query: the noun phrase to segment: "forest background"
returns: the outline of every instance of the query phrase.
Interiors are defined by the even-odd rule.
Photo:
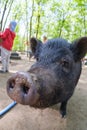
[[[4,31],[4,30],[8,25],[11,20],[16,20],[17,22],[16,33],[16,37],[14,43],[13,50],[16,51],[24,51],[28,49],[29,49],[29,39],[33,36],[41,40],[42,40],[43,35],[45,35],[49,38],[48,39],[60,37],[66,39],[71,42],[72,41],[82,36],[86,36],[87,34],[87,1],[85,0],[0,0],[0,32]]]

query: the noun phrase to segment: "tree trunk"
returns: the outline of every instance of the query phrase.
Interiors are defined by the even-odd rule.
[[[37,39],[38,37],[39,30],[40,20],[40,15],[38,15],[37,24],[36,36]]]
[[[6,10],[8,2],[8,0],[7,0],[4,6],[4,8],[2,16],[0,23],[0,31],[2,31],[2,29],[3,21]]]
[[[31,38],[32,32],[32,21],[34,10],[34,0],[32,2],[32,13],[30,19],[30,29],[29,40]]]
[[[64,12],[63,14],[63,18],[61,22],[62,22],[60,27],[59,36],[60,37],[61,37],[62,29],[64,25],[65,20],[64,17]]]
[[[40,21],[40,11],[39,7],[40,3],[38,3],[38,9],[37,22],[37,27],[36,34],[36,38],[38,38],[39,29]]]
[[[9,9],[6,17],[5,20],[3,27],[2,31],[3,30],[4,30],[7,20],[11,10],[12,5],[14,1],[15,0],[11,0],[9,7]]]
[[[86,37],[86,24],[85,15],[83,16],[84,18],[84,32],[85,30],[84,34]]]

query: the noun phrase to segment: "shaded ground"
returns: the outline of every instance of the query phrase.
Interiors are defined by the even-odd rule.
[[[87,67],[85,66],[83,66],[83,71],[76,89],[74,94],[72,98],[69,101],[67,111],[67,118],[63,119],[61,117],[59,111],[59,104],[54,106],[55,107],[44,109],[45,110],[35,109],[28,106],[25,106],[18,104],[11,110],[7,113],[1,118],[0,119],[0,130],[87,130]],[[17,71],[26,70],[33,64],[33,59],[30,63],[26,56],[22,56],[22,60],[11,60],[10,69],[10,73],[6,74],[0,74],[0,111],[5,107],[13,101],[8,97],[8,96],[6,92],[6,82],[9,77],[14,73]],[[1,63],[0,65],[1,67]]]

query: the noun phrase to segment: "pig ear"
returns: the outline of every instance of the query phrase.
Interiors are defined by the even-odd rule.
[[[36,38],[32,37],[30,40],[30,47],[33,53],[37,52],[36,51],[36,49],[38,42]]]
[[[39,55],[37,53],[40,53],[40,50],[42,46],[42,41],[37,39],[33,37],[30,39],[30,47],[34,55],[36,52],[36,55]]]
[[[73,44],[71,44],[71,50],[72,50],[75,61],[79,61],[84,57],[87,52],[87,37],[82,37],[82,38],[75,40]]]

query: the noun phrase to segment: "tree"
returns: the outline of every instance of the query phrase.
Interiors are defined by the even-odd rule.
[[[29,39],[31,38],[32,34],[32,22],[34,11],[34,0],[32,0],[32,5],[31,10],[30,23],[30,28]]]
[[[1,6],[0,25],[0,29],[3,30],[4,30],[5,26],[6,26],[7,22],[13,19],[17,20],[17,27],[16,31],[17,35],[17,39],[15,40],[14,49],[16,48],[17,50],[18,45],[24,48],[24,42],[29,42],[29,39],[33,36],[38,37],[36,38],[41,39],[42,34],[46,34],[49,40],[51,38],[61,37],[67,39],[71,41],[79,37],[87,35],[87,21],[86,23],[87,17],[87,7],[86,0],[80,0],[82,1],[76,0],[65,0],[67,1],[61,0],[62,1],[54,0],[32,0],[28,0],[24,1],[24,0],[19,1],[15,0],[16,1],[10,0],[1,0]],[[26,49],[29,49],[29,46],[27,46],[28,48]],[[20,7],[22,8],[19,8]]]

